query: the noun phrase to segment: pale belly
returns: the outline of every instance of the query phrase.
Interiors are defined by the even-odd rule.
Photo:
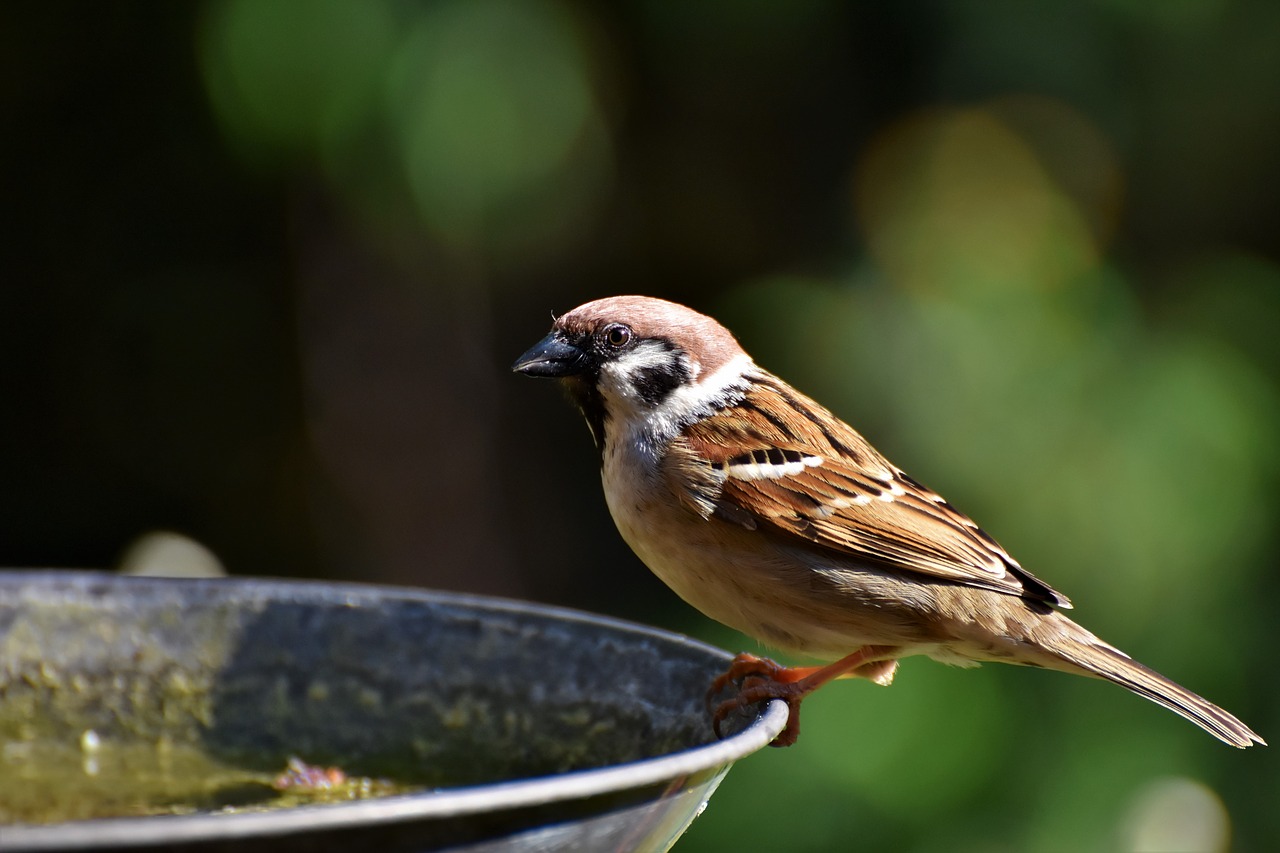
[[[612,476],[607,459],[603,478],[607,504],[622,537],[642,561],[681,598],[707,616],[775,648],[824,659],[837,659],[865,645],[900,645],[906,653],[930,653],[916,621],[885,607],[886,599],[874,590],[875,573],[865,575],[870,588],[863,593],[854,585],[835,590],[824,574],[793,553],[781,549],[763,535],[716,518],[704,519],[671,497],[664,482],[650,480],[641,488],[617,488],[617,483],[646,483],[645,478]]]

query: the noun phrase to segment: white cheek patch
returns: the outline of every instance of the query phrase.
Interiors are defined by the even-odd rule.
[[[672,419],[682,421],[691,419],[738,395],[745,386],[747,373],[754,365],[747,353],[739,353],[702,381],[677,388],[668,399],[669,415]],[[691,374],[696,378],[701,368],[695,365],[691,367]]]
[[[823,462],[821,457],[803,454],[797,451],[771,448],[765,450],[756,450],[730,460],[726,467],[727,476],[743,480],[777,479],[801,474],[806,468],[820,466]]]
[[[601,364],[600,381],[603,390],[611,392],[615,395],[625,397],[633,396],[637,378],[646,371],[666,369],[675,369],[675,363],[684,359],[665,346],[653,341],[642,341],[634,349],[622,356]]]
[[[754,365],[745,353],[738,354],[712,373],[674,388],[662,401],[655,405],[644,402],[636,385],[646,370],[684,369],[690,377],[697,375],[697,367],[682,353],[655,342],[644,341],[624,356],[602,366],[598,386],[607,403],[610,416],[621,423],[624,434],[618,436],[620,440],[657,446],[675,436],[685,425],[711,413],[741,396],[747,383],[746,373]]]
[[[638,371],[669,366],[679,358],[671,348],[657,341],[645,340],[639,342],[630,352],[613,362],[624,369],[629,374],[633,374]]]

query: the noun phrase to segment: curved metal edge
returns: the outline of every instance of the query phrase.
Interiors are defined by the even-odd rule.
[[[303,830],[332,829],[351,825],[453,817],[484,812],[499,804],[508,809],[534,806],[641,787],[729,765],[771,743],[788,721],[787,704],[775,699],[746,729],[721,741],[656,758],[614,766],[480,786],[338,804],[310,806],[272,812],[103,819],[42,826],[0,826],[0,845],[7,849],[41,850],[124,844],[139,846],[232,837],[284,835]],[[575,609],[497,597],[396,586],[237,577],[205,579],[134,578],[103,572],[47,570],[4,570],[0,572],[0,589],[9,581],[33,581],[47,576],[74,586],[97,584],[224,587],[248,580],[259,590],[270,587],[356,603],[377,598],[412,599],[477,608],[560,618],[693,647],[730,663],[730,653],[682,634]]]
[[[410,600],[543,617],[550,616],[563,621],[590,624],[622,632],[649,636],[663,641],[691,647],[730,663],[733,657],[729,652],[683,634],[623,619],[568,607],[511,598],[398,585],[250,576],[233,576],[210,578],[177,578],[121,575],[106,571],[66,569],[0,569],[0,590],[9,583],[18,584],[45,579],[56,580],[68,588],[102,585],[121,585],[162,588],[166,586],[221,589],[238,586],[263,591],[274,589],[294,594],[303,593],[319,600],[354,605],[378,599]]]

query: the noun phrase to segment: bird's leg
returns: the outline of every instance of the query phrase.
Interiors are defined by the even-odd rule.
[[[770,745],[782,747],[794,744],[798,738],[800,704],[803,698],[829,681],[843,675],[852,674],[865,667],[867,676],[881,683],[886,683],[885,674],[891,679],[893,669],[884,658],[898,650],[888,646],[866,646],[830,664],[819,667],[785,667],[773,661],[745,653],[738,655],[725,673],[715,679],[708,694],[708,706],[718,693],[731,684],[739,686],[737,696],[716,705],[712,713],[714,731],[720,738],[722,721],[730,714],[751,705],[774,699],[785,700],[789,710],[789,722]]]

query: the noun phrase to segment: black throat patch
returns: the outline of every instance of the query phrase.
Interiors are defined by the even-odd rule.
[[[563,385],[573,402],[582,413],[592,434],[597,450],[603,453],[605,434],[606,409],[603,399],[593,379],[582,377],[572,377],[562,381]]]

